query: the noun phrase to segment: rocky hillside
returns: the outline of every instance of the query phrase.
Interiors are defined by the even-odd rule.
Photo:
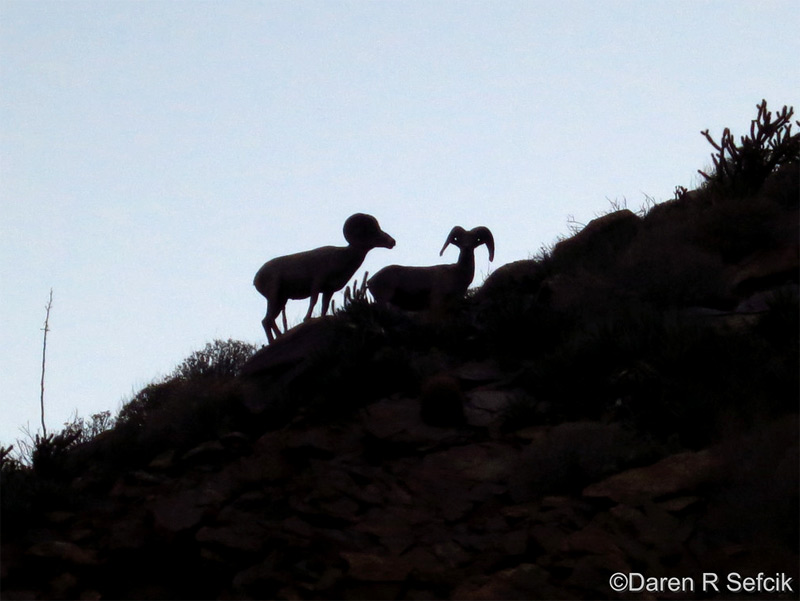
[[[373,305],[357,288],[337,315],[307,322],[251,356],[241,344],[218,344],[132,398],[111,427],[90,437],[74,430],[37,441],[30,466],[4,457],[2,472],[2,597],[9,599],[351,599],[797,598],[799,554],[798,365],[798,234],[800,194],[799,138],[763,108],[747,139],[715,143],[716,170],[698,190],[677,189],[676,198],[639,215],[625,209],[605,215],[537,257],[503,266],[446,315],[409,314]],[[791,584],[766,588],[758,574],[791,578]],[[703,574],[717,574],[719,591],[702,589]],[[633,590],[619,590],[618,574],[633,574]]]

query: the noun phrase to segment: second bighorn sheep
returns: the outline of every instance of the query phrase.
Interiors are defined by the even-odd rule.
[[[305,321],[310,318],[319,294],[323,294],[321,314],[326,315],[332,294],[344,287],[362,263],[369,250],[378,247],[391,248],[395,247],[395,240],[380,228],[378,221],[371,215],[358,213],[349,217],[344,223],[343,234],[349,245],[344,247],[327,246],[304,252],[278,257],[267,262],[257,271],[253,283],[258,292],[268,300],[267,313],[262,323],[269,342],[282,333],[275,322],[289,299],[311,298]]]
[[[457,246],[461,250],[456,264],[449,264],[424,267],[416,267],[393,265],[380,269],[368,282],[368,288],[377,302],[391,304],[403,309],[416,310],[431,308],[440,309],[452,300],[462,297],[466,292],[474,277],[474,249],[482,244],[486,244],[489,254],[489,261],[493,260],[495,246],[492,234],[488,228],[480,226],[468,231],[457,225],[451,231],[440,253],[440,257],[449,244]]]

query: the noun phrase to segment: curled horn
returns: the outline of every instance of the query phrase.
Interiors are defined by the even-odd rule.
[[[447,239],[440,252],[440,256],[442,256],[444,251],[449,244],[453,243],[458,246],[459,238],[463,236],[467,232],[460,226],[454,226],[448,235]]]
[[[347,219],[343,227],[343,234],[348,243],[353,244],[370,244],[374,247],[380,247],[393,248],[395,244],[395,240],[389,235],[381,230],[379,223],[373,216],[361,213],[356,213]]]
[[[369,280],[368,285],[370,291],[377,302],[391,304],[407,310],[415,310],[447,306],[454,299],[463,297],[474,277],[475,266],[474,259],[474,249],[483,243],[487,246],[490,262],[494,257],[495,245],[493,235],[487,227],[480,226],[468,231],[459,226],[452,228],[440,252],[441,256],[449,244],[455,245],[460,251],[457,263],[422,267],[393,265],[383,268]]]
[[[476,236],[476,246],[482,243],[486,245],[489,253],[489,260],[493,261],[495,245],[492,233],[486,226],[480,226],[473,229],[471,233]]]

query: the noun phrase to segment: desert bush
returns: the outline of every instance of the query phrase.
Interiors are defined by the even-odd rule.
[[[245,427],[238,383],[236,377],[244,364],[255,351],[255,346],[235,340],[216,340],[188,356],[169,376],[155,381],[141,389],[119,411],[114,427],[97,451],[107,456],[110,462],[124,467],[145,462],[157,453],[167,449],[183,450],[241,426]]]
[[[92,435],[91,426],[84,420],[75,418],[72,422],[66,423],[61,431],[44,435],[28,433],[28,439],[18,441],[19,449],[15,457],[13,445],[0,448],[0,510],[2,514],[3,532],[13,534],[22,532],[44,513],[55,509],[68,510],[80,502],[79,495],[69,487],[69,482],[86,465],[77,465],[73,460],[74,451],[84,442],[90,440]]]
[[[346,300],[342,307],[335,309],[334,314],[337,318],[336,326],[345,336],[349,330],[351,339],[357,330],[368,338],[389,330],[401,328],[409,324],[409,320],[405,319],[403,315],[388,306],[372,302],[366,292],[362,294],[357,291],[345,295]],[[354,283],[353,288],[357,289]]]
[[[414,352],[439,348],[460,356],[468,355],[475,351],[477,331],[473,320],[479,303],[476,299],[476,288],[467,291],[463,298],[455,300],[449,304],[447,310],[434,313],[426,312],[407,312],[390,306],[372,302],[364,295],[351,296],[346,306],[337,311],[339,332],[337,336],[346,346],[339,354],[348,354],[350,347],[354,353],[362,353],[364,345],[388,345]]]
[[[182,362],[173,372],[173,377],[185,380],[213,377],[231,378],[237,376],[242,366],[256,351],[255,345],[230,339],[226,340],[216,340],[207,344],[203,349],[193,353]]]
[[[24,528],[34,517],[55,509],[68,509],[80,500],[80,496],[68,485],[73,478],[87,469],[78,454],[82,448],[92,444],[100,434],[108,431],[114,425],[109,410],[91,416],[90,420],[77,417],[66,423],[60,432],[44,434],[27,432],[27,439],[19,440],[16,456],[13,445],[0,448],[0,487],[2,491],[2,514],[4,531],[17,531]]]
[[[104,432],[110,430],[115,425],[115,418],[111,416],[111,411],[103,411],[91,415],[89,421],[76,415],[70,422],[64,424],[66,431],[74,432],[77,436],[75,443],[79,444],[87,442],[95,438]]]
[[[773,117],[772,112],[768,111],[766,99],[757,105],[758,113],[756,119],[752,120],[749,135],[741,136],[738,145],[729,128],[725,128],[719,142],[715,141],[706,129],[702,133],[716,151],[711,157],[715,168],[711,174],[698,170],[706,181],[706,185],[718,194],[723,194],[728,197],[735,197],[754,193],[761,187],[769,175],[780,166],[800,160],[800,134],[791,134],[794,109],[786,106]],[[800,125],[800,120],[794,123]]]
[[[7,446],[0,446],[0,474],[8,474],[16,472],[22,469],[22,463],[18,458],[14,456],[14,445]]]
[[[369,296],[367,286],[368,272],[365,272],[360,285],[358,283],[358,279],[354,280],[351,286],[345,286],[343,294],[343,303],[341,309],[337,309],[335,300],[331,302],[331,313],[336,314],[341,311],[349,308],[352,304],[369,303]]]
[[[150,414],[160,406],[168,402],[174,396],[180,385],[179,381],[175,378],[158,381],[146,386],[134,395],[132,399],[123,405],[117,417],[117,428],[136,429],[144,427]]]
[[[68,423],[62,431],[45,435],[35,435],[31,457],[31,462],[34,473],[44,476],[54,476],[63,473],[62,469],[67,458],[67,452],[79,444],[84,434],[80,428]]]

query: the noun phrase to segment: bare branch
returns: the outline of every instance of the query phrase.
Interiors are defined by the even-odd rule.
[[[50,330],[49,327],[49,318],[53,300],[53,291],[51,287],[48,302],[46,306],[46,317],[43,328],[43,346],[42,361],[41,380],[40,387],[41,391],[40,396],[41,420],[43,436],[47,436],[45,421],[44,402],[45,379],[47,335]]]

